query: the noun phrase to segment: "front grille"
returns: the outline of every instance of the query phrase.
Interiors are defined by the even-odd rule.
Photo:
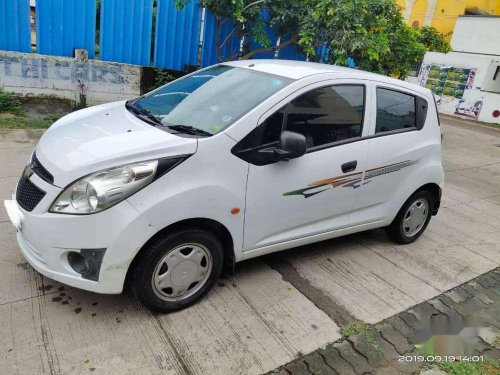
[[[16,199],[18,203],[21,207],[27,211],[32,211],[38,204],[42,200],[46,193],[40,189],[31,182],[28,177],[23,174],[20,179],[17,186],[16,195]]]
[[[34,152],[31,162],[31,167],[34,173],[35,173],[41,178],[47,182],[51,184],[53,184],[54,179],[51,173],[46,170],[37,158],[35,153]]]

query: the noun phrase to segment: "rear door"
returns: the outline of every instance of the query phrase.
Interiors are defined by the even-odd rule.
[[[427,112],[427,101],[414,92],[389,84],[376,84],[373,88],[375,118],[370,127],[370,136],[368,142],[368,153],[363,184],[352,210],[351,223],[353,225],[386,220],[394,216],[410,192],[406,191],[408,186],[412,185],[409,180],[418,178],[418,163],[424,163],[426,148],[429,144],[428,138],[422,130]]]
[[[250,161],[247,188],[244,237],[244,251],[256,249],[323,233],[349,226],[349,214],[355,198],[356,192],[362,181],[362,172],[365,164],[366,148],[363,142],[355,142],[361,138],[366,130],[364,126],[369,121],[365,111],[366,105],[369,101],[369,89],[364,81],[351,81],[344,83],[337,81],[320,83],[302,90],[291,97],[288,103],[281,103],[263,117],[254,134],[258,140],[249,154]],[[270,163],[263,163],[258,157],[258,150],[277,145],[279,134],[284,129],[304,134],[307,141],[307,153],[301,157],[293,160]]]

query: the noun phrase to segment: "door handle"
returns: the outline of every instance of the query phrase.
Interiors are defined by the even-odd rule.
[[[357,161],[355,160],[353,161],[347,162],[343,164],[342,164],[341,168],[343,173],[345,173],[350,172],[355,170],[357,166]]]

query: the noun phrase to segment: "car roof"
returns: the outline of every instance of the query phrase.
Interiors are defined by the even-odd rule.
[[[428,89],[408,82],[382,75],[368,72],[356,69],[327,64],[300,61],[276,59],[255,59],[251,60],[241,60],[222,63],[225,65],[253,70],[261,72],[285,77],[297,80],[314,75],[323,74],[336,74],[341,78],[351,78],[366,79],[396,85],[402,87],[427,95]]]

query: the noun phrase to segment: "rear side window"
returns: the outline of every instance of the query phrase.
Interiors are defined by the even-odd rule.
[[[376,128],[375,133],[379,133],[417,127],[416,100],[415,96],[392,90],[383,88],[377,88],[377,109]]]
[[[323,145],[359,137],[362,133],[365,96],[365,87],[361,85],[337,85],[321,88],[310,91],[293,100],[286,108],[286,129],[305,135],[308,149]]]

